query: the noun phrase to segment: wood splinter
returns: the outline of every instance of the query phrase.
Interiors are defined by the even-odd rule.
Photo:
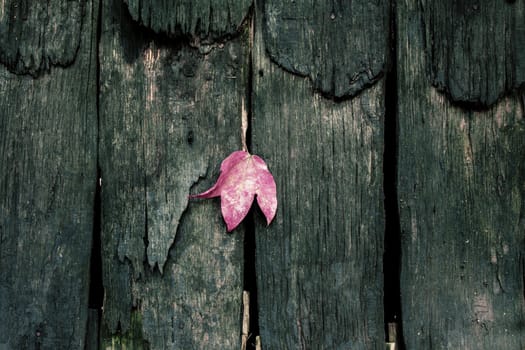
[[[391,323],[388,323],[388,340],[386,343],[386,350],[398,350],[397,343],[397,323],[393,322],[389,322]]]
[[[249,327],[250,321],[250,311],[249,307],[250,299],[250,295],[248,291],[243,291],[243,319],[242,323],[241,346],[241,350],[246,350],[249,336],[249,331],[250,331]]]

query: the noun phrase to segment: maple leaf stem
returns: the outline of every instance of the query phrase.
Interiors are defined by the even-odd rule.
[[[248,152],[247,141],[248,118],[248,111],[247,113],[244,97],[241,102],[241,136],[242,150]]]

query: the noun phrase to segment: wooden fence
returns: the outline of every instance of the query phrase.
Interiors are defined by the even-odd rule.
[[[113,0],[31,1],[5,0],[0,3],[0,323],[0,350],[23,349],[487,349],[525,349],[525,94],[525,2],[497,0],[439,1],[423,0],[286,1],[208,0]],[[221,160],[241,146],[241,122],[248,119],[248,144],[250,151],[263,157],[276,178],[279,204],[276,218],[268,228],[258,208],[233,233],[226,232],[218,200],[189,200],[187,195],[207,189],[217,178]]]

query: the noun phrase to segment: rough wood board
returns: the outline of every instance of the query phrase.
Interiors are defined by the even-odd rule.
[[[152,349],[174,348],[179,349],[230,349],[240,346],[240,313],[242,302],[242,228],[228,235],[222,219],[218,200],[188,202],[188,195],[210,186],[217,177],[221,160],[231,152],[240,148],[241,106],[246,94],[248,67],[248,46],[245,34],[224,45],[217,45],[207,56],[179,42],[152,34],[134,22],[123,4],[117,0],[104,3],[101,45],[101,147],[103,227],[102,237],[104,282],[106,293],[103,318],[106,327],[113,333],[120,327],[121,335],[129,329],[131,312],[138,313],[145,343]],[[112,339],[105,339],[106,345],[111,344]]]
[[[0,323],[0,349],[83,349],[88,309],[89,262],[92,236],[93,204],[96,179],[96,143],[97,123],[96,100],[96,43],[97,3],[87,2],[81,43],[76,62],[66,69],[56,68],[38,79],[12,74],[4,66],[0,67],[0,196],[0,313],[3,319]]]
[[[384,82],[379,82],[356,98],[339,103],[326,99],[314,92],[308,79],[289,74],[270,61],[264,49],[259,25],[255,31],[253,113],[252,131],[254,152],[265,159],[276,180],[279,204],[275,221],[267,229],[263,217],[256,213],[256,260],[259,319],[262,347],[266,349],[384,349],[382,253],[384,229],[382,159],[383,146]]]
[[[4,0],[0,4],[0,62],[7,66],[10,71],[19,74],[29,74],[36,76],[45,71],[49,71],[51,66],[67,66],[73,62],[80,46],[82,21],[84,17],[84,10],[90,13],[91,9],[85,10],[86,0],[63,1],[59,0],[37,1]]]
[[[397,4],[398,39],[399,147],[398,187],[402,241],[402,262],[401,283],[404,338],[408,349],[501,349],[520,350],[525,347],[524,259],[525,197],[525,126],[523,107],[516,96],[507,97],[488,111],[472,111],[453,106],[447,98],[429,85],[425,75],[426,60],[420,8],[412,1],[402,1]]]
[[[195,43],[202,42],[208,43],[228,37],[238,33],[242,24],[250,9],[252,2],[248,0],[182,0],[170,1],[148,0],[124,0],[134,20],[156,32],[161,32],[173,36],[181,35],[190,36]]]
[[[475,0],[461,1],[450,0],[442,1],[423,0],[419,2],[424,15],[420,17],[425,34],[423,43],[428,57],[427,68],[433,85],[445,92],[455,101],[485,106],[494,104],[500,97],[525,83],[525,4],[521,1],[486,0],[482,1]]]
[[[283,68],[296,74],[309,77],[316,89],[329,96],[339,98],[353,96],[380,79],[387,66],[389,22],[389,2],[384,0],[322,1],[290,1],[268,0],[263,2],[264,32],[265,45],[272,59]]]

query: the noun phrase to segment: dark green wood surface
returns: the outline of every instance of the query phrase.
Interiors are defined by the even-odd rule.
[[[404,338],[408,349],[501,349],[520,350],[525,348],[524,260],[525,132],[524,110],[519,96],[504,98],[491,109],[475,111],[454,106],[449,100],[430,85],[426,76],[427,59],[421,9],[414,1],[398,2],[397,16],[399,149],[398,186],[402,240],[402,264],[401,283]],[[484,51],[485,59],[491,60],[494,51]],[[457,23],[457,31],[461,32],[463,23]],[[503,51],[504,42],[497,42],[498,47]],[[454,55],[441,59],[452,60]],[[508,6],[503,0],[499,6]],[[459,61],[460,66],[467,63]]]
[[[11,74],[5,66],[0,66],[0,313],[0,349],[83,349],[88,311],[89,260],[90,256],[93,220],[93,203],[96,175],[96,143],[97,121],[96,98],[96,28],[98,5],[88,1],[83,18],[82,40],[74,63],[66,69],[53,68],[35,80],[32,76]],[[63,37],[55,39],[54,46],[67,50],[70,44]],[[27,21],[28,28],[16,27],[24,32],[36,24]],[[2,45],[4,50],[14,49]]]
[[[85,21],[92,9],[84,8],[90,5],[84,0],[65,1],[59,0],[37,1],[3,0],[0,5],[0,62],[7,66],[10,71],[19,74],[30,74],[36,76],[42,72],[47,71],[53,66],[68,66],[74,61],[79,49],[82,34],[81,29],[91,31],[92,21]],[[82,26],[83,21],[87,24]]]
[[[385,0],[367,1],[363,0],[345,1],[290,1],[268,0],[263,2],[262,16],[265,46],[273,61],[285,69],[296,74],[309,77],[315,88],[330,97],[342,98],[355,95],[381,78],[387,67],[387,52],[389,32],[389,2]]]
[[[384,297],[383,266],[385,228],[385,206],[384,173],[393,173],[396,160],[383,161],[385,138],[397,140],[397,189],[401,238],[401,328],[407,349],[525,349],[525,98],[519,91],[525,78],[525,3],[521,1],[397,1],[393,8],[387,0],[341,2],[216,0],[180,1],[129,0],[40,2],[0,0],[0,279],[0,349],[233,349],[241,347],[242,287],[250,287],[251,256],[244,234],[255,234],[256,292],[252,290],[252,322],[259,326],[263,349],[385,349],[384,304],[397,296]],[[220,200],[189,200],[187,195],[205,190],[217,179],[221,160],[241,146],[241,115],[249,118],[251,151],[263,157],[276,178],[279,204],[276,218],[268,228],[259,210],[253,212],[253,221],[228,234],[221,216]],[[92,242],[98,242],[98,174],[101,178],[103,309],[95,300],[88,301],[89,283],[97,280],[96,269],[90,272]],[[395,71],[397,87],[384,81],[390,64]],[[396,58],[388,62],[390,39],[395,39]],[[383,122],[397,113],[397,131]],[[395,10],[397,21],[390,23],[389,11]]]
[[[351,100],[339,103],[325,98],[314,91],[308,79],[291,74],[272,62],[266,53],[260,28],[261,13],[257,11],[253,60],[253,152],[264,157],[276,179],[279,205],[275,221],[267,229],[261,215],[256,215],[256,260],[259,318],[262,347],[266,349],[384,349],[383,310],[382,304],[383,292],[382,260],[384,227],[382,166],[384,106],[384,80]]]
[[[133,344],[133,348],[230,349],[240,347],[240,315],[242,303],[242,256],[243,229],[227,234],[220,212],[219,200],[197,201],[188,202],[188,194],[206,190],[216,180],[221,160],[231,152],[241,148],[241,109],[247,93],[248,61],[248,43],[246,34],[226,44],[213,47],[209,53],[203,54],[179,41],[147,33],[133,21],[125,5],[116,0],[105,3],[102,11],[101,66],[101,152],[103,226],[102,231],[104,284],[106,292],[103,317],[106,334],[103,345],[125,349],[120,344]],[[141,341],[133,329],[141,330]],[[129,333],[131,319],[134,325]]]
[[[423,45],[428,58],[427,69],[432,83],[439,89],[446,92],[455,101],[469,103],[473,105],[491,105],[500,97],[525,83],[525,4],[521,1],[487,0],[482,1],[474,0],[461,1],[451,0],[439,1],[425,0],[418,3],[423,14],[419,30],[424,30]]]
[[[247,16],[252,3],[248,0],[186,0],[170,1],[148,0],[124,0],[134,20],[156,32],[160,32],[175,36],[181,35],[189,36],[194,44],[202,42],[209,43],[216,40],[221,40],[236,34],[240,31],[241,25]]]

